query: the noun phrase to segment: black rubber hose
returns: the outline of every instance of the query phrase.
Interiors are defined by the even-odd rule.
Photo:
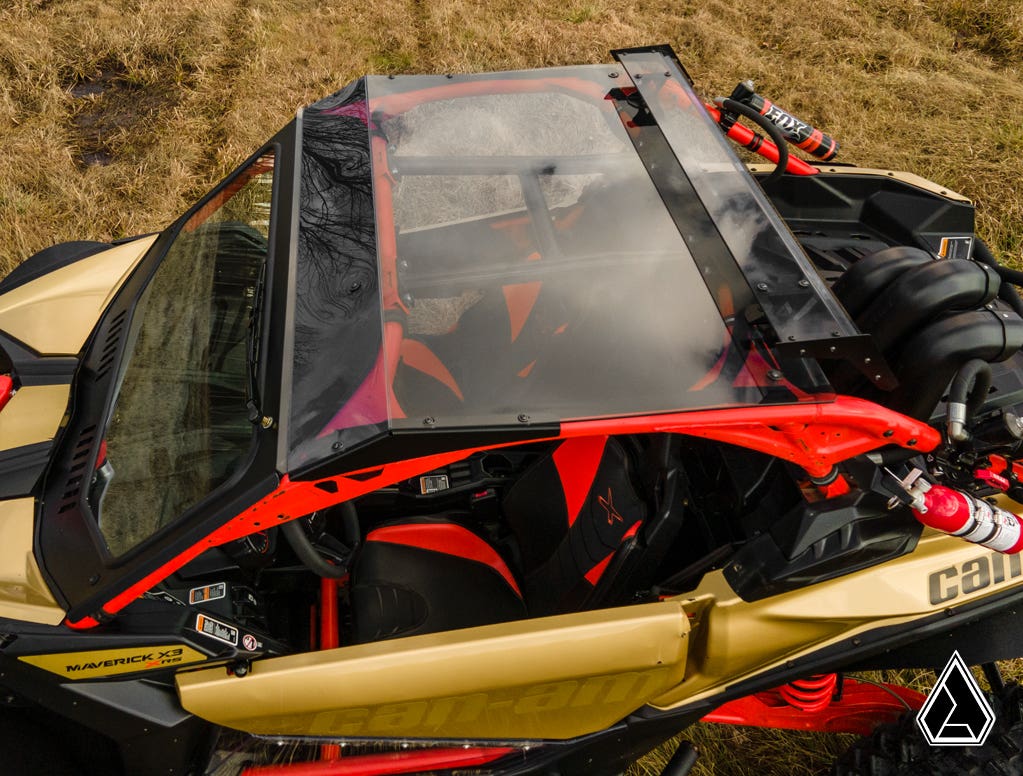
[[[1023,318],[1023,301],[1017,291],[1011,284],[1018,282],[1001,273],[1007,269],[1011,274],[1015,272],[999,263],[988,246],[979,237],[974,237],[973,258],[980,263],[985,264],[995,269],[1006,282],[1002,284],[999,293],[999,298],[1005,302],[1019,315]]]
[[[342,526],[345,543],[354,550],[361,542],[361,533],[359,523],[358,515],[353,501],[346,501],[341,504],[342,522]]]
[[[952,382],[949,394],[949,400],[950,404],[954,402],[966,405],[967,415],[967,421],[974,416],[983,404],[989,393],[992,382],[992,371],[989,363],[981,359],[972,359],[960,367]]]
[[[727,98],[721,101],[721,107],[727,112],[740,114],[764,129],[778,148],[779,160],[774,170],[764,179],[760,183],[761,187],[766,187],[773,184],[785,173],[789,157],[789,153],[785,136],[777,126],[754,109],[746,104]]]
[[[298,520],[293,520],[281,525],[281,529],[286,539],[300,561],[311,571],[321,577],[336,579],[344,576],[348,572],[344,567],[331,564],[318,553]]]

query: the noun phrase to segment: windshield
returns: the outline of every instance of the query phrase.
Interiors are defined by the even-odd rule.
[[[261,276],[267,258],[274,157],[268,153],[227,181],[182,225],[134,309],[104,442],[89,498],[110,553],[120,555],[171,522],[230,478],[247,457],[254,433],[246,405],[251,396],[250,341]]]

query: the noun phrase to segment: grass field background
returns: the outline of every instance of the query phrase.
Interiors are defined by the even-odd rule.
[[[0,276],[41,247],[69,239],[107,240],[162,229],[290,118],[298,107],[331,92],[360,74],[498,70],[609,61],[609,48],[668,42],[674,46],[705,97],[729,93],[739,79],[753,78],[760,92],[841,140],[841,161],[915,172],[967,195],[978,204],[978,230],[1006,262],[1019,262],[1023,249],[1023,4],[1015,0],[821,0],[811,5],[713,0],[567,0],[473,2],[469,0],[378,0],[368,3],[304,0],[6,0],[0,4]],[[705,751],[699,773],[766,775],[820,772],[846,739],[705,726],[692,733]]]

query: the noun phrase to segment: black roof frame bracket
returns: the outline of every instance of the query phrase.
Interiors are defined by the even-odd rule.
[[[691,80],[668,45],[616,50],[611,52],[632,81],[644,103],[651,121],[656,123],[712,224],[703,227],[712,227],[744,279],[756,303],[776,335],[779,355],[791,357],[807,357],[848,360],[876,386],[890,391],[898,382],[869,335],[861,332],[832,293],[751,174],[735,154],[691,86]],[[716,274],[735,277],[733,267],[718,267]],[[707,131],[694,132],[702,124]]]

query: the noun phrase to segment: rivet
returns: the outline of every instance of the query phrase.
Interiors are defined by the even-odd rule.
[[[912,438],[907,441],[907,445],[910,446],[914,446],[916,445],[918,440],[916,438]]]
[[[892,437],[895,433],[893,429],[887,429],[883,434],[884,437],[888,438]]]

